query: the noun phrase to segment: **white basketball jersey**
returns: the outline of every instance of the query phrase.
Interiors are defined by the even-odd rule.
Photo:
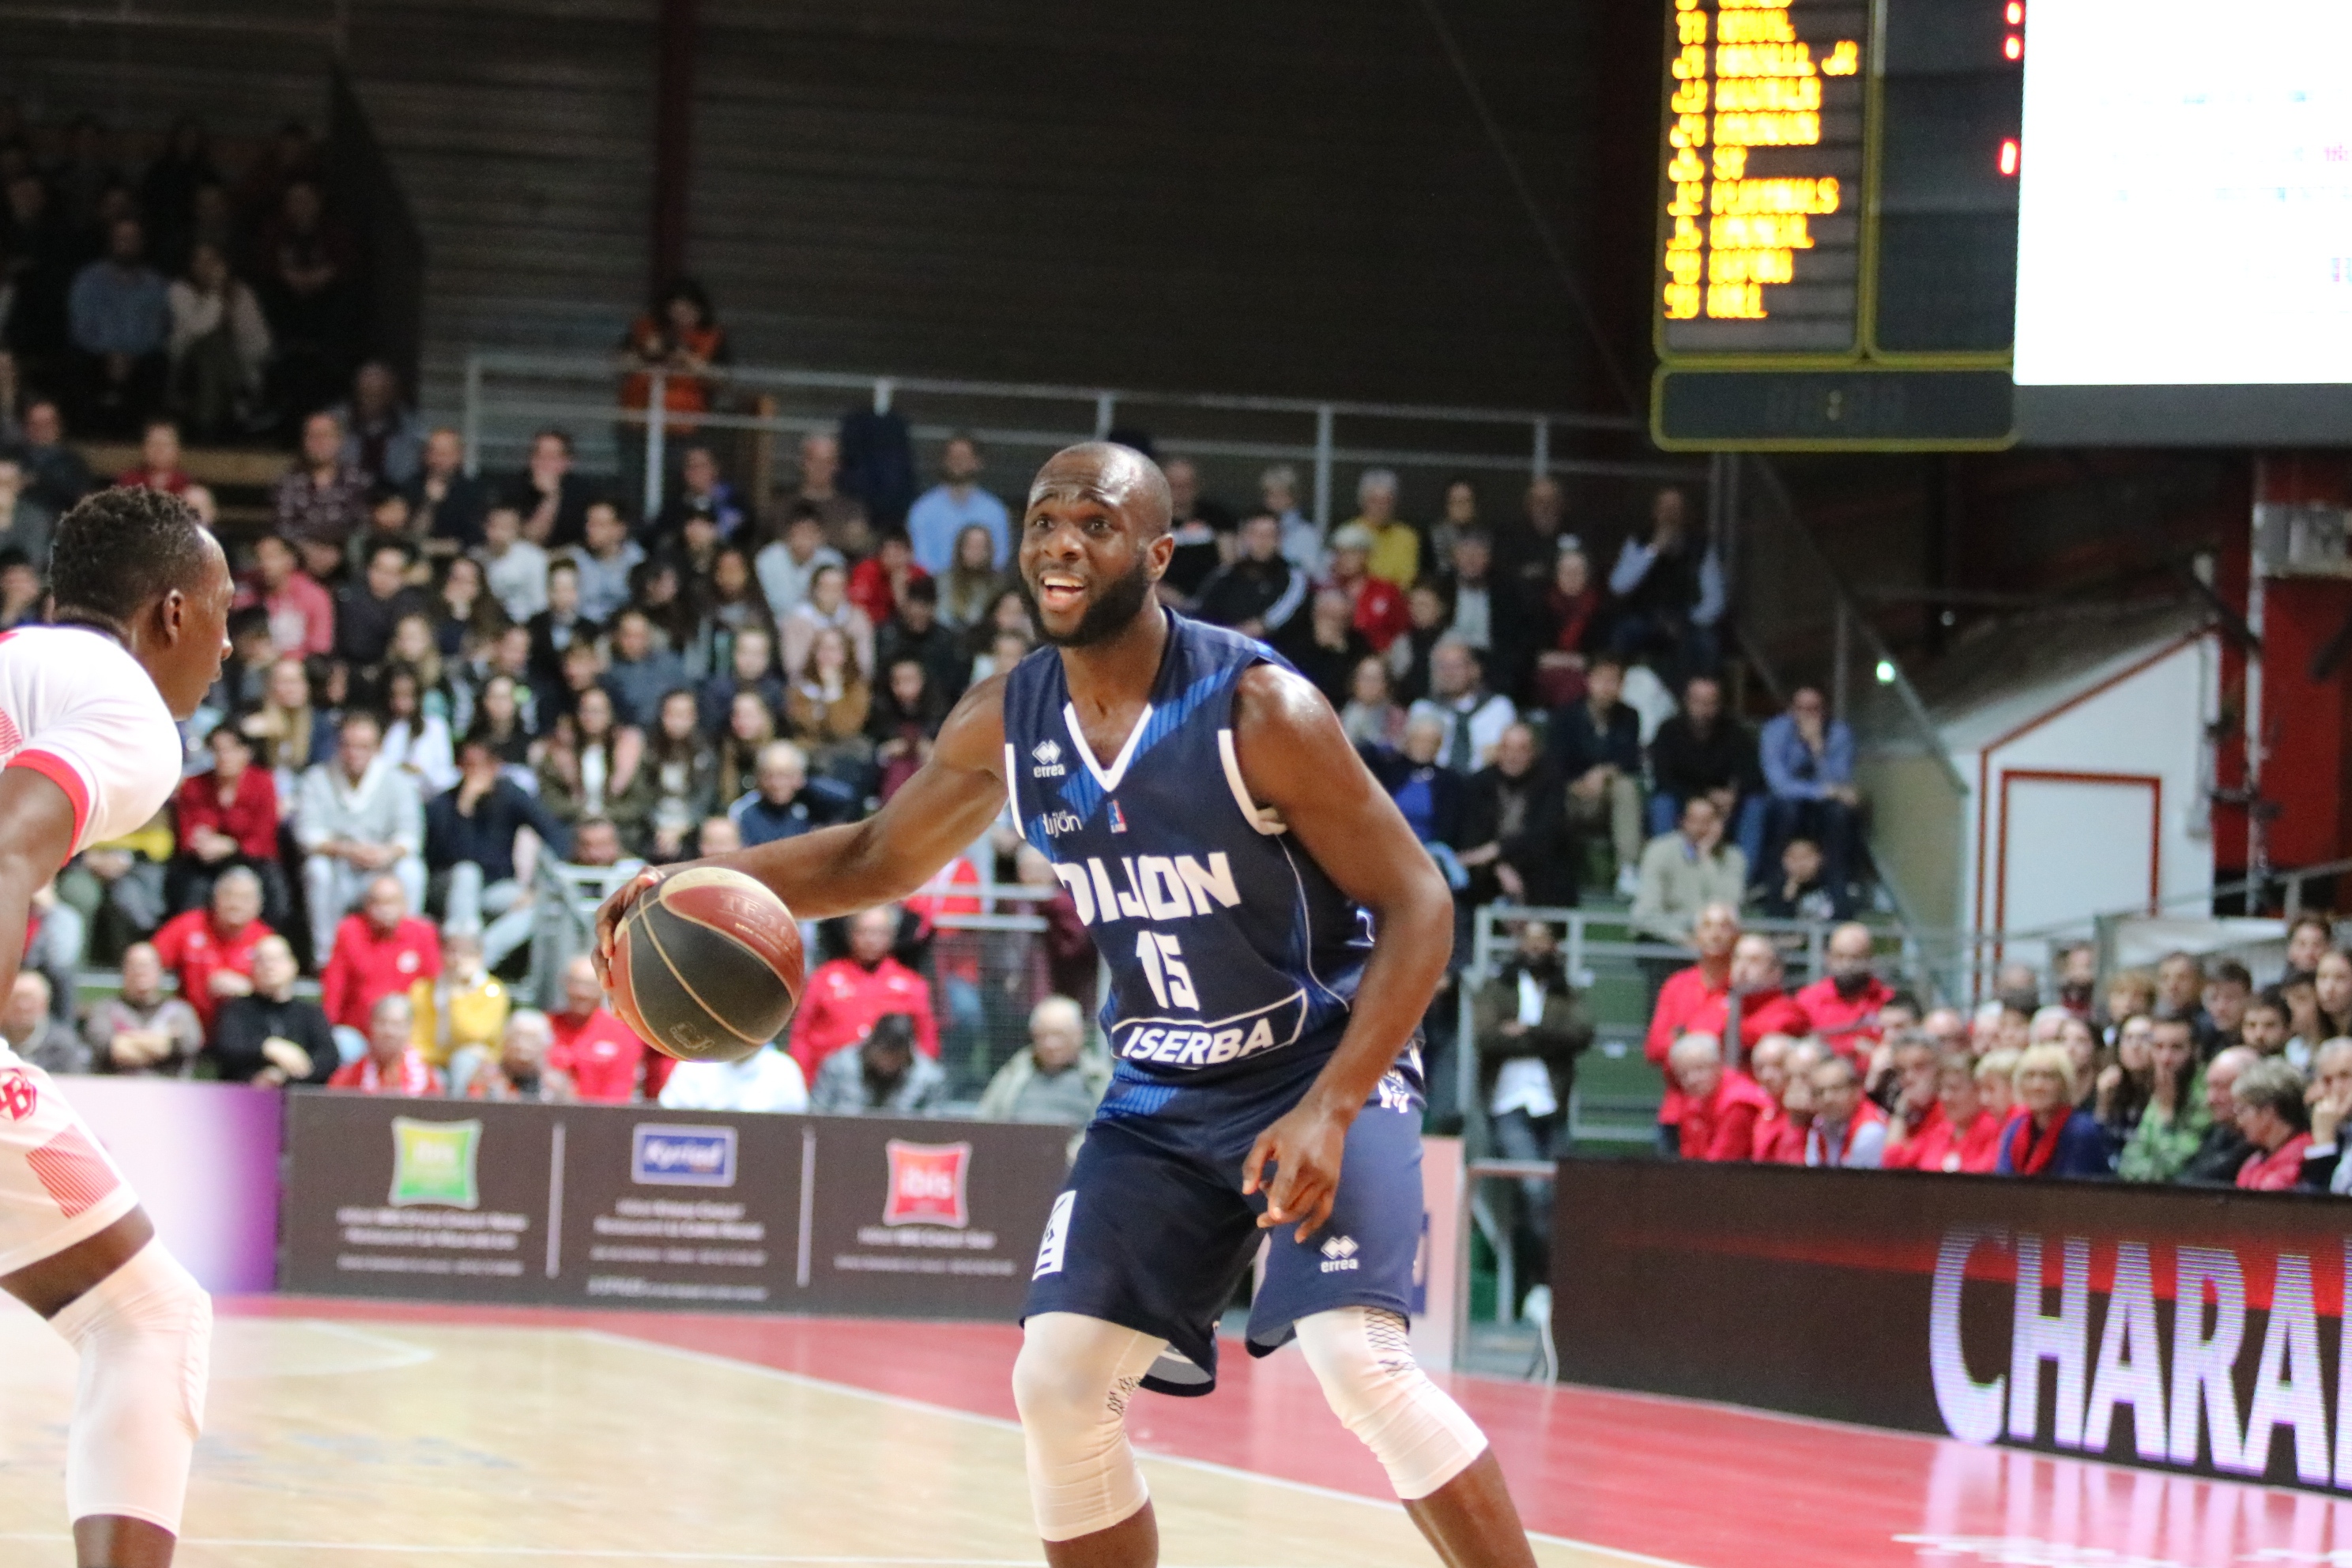
[[[26,626],[0,633],[0,765],[33,768],[58,784],[74,805],[74,852],[123,836],[145,825],[170,798],[181,778],[183,752],[177,727],[148,672],[123,647],[102,633],[73,626]]]

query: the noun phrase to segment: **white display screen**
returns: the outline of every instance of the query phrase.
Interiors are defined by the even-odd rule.
[[[2025,68],[2014,379],[2021,388],[2352,384],[2352,0],[2025,0]]]

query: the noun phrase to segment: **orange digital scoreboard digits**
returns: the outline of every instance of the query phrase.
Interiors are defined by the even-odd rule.
[[[1846,0],[1674,0],[1662,185],[1661,348],[1663,354],[1852,353],[1861,342],[1868,8]]]

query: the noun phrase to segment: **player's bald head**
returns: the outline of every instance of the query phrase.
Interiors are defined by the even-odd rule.
[[[1032,509],[1045,500],[1091,500],[1130,518],[1146,540],[1170,530],[1173,502],[1165,475],[1150,458],[1130,447],[1112,442],[1096,441],[1071,446],[1055,454],[1038,471],[1029,490],[1028,504]]]

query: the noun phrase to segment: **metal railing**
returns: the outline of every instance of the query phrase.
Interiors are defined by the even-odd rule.
[[[642,464],[642,500],[648,515],[659,508],[675,426],[769,437],[834,431],[846,395],[878,412],[908,411],[913,438],[932,445],[964,432],[989,445],[1046,452],[1130,425],[1149,425],[1162,452],[1197,458],[1295,464],[1312,476],[1307,498],[1318,526],[1333,521],[1340,467],[1367,466],[1454,474],[1580,475],[1601,480],[1705,484],[1707,470],[1686,463],[1602,461],[1556,452],[1555,437],[1577,433],[1622,437],[1638,429],[1631,418],[1555,411],[1194,393],[732,365],[696,375],[740,400],[762,395],[774,405],[765,412],[671,412],[649,420],[646,407],[625,407],[614,395],[622,367],[608,356],[476,350],[466,358],[462,425],[469,472],[488,461],[519,462],[534,430],[557,422],[613,432],[616,454]],[[669,375],[648,374],[646,407],[664,407]]]

